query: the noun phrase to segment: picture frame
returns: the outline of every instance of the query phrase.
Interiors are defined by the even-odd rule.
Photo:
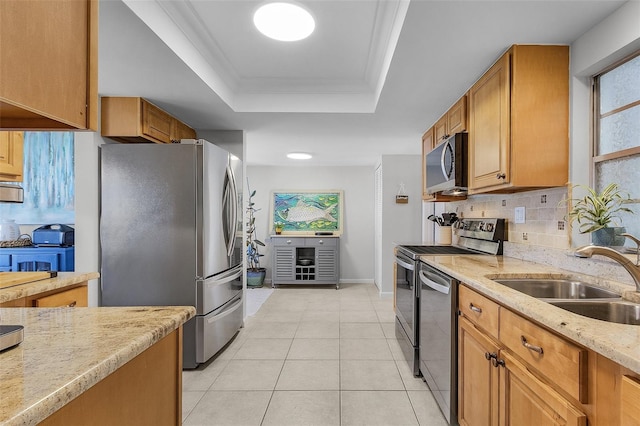
[[[334,235],[338,236],[343,233],[344,203],[344,191],[340,190],[283,190],[281,191],[271,191],[270,201],[269,229],[272,234],[276,234],[276,225],[280,225],[282,234],[293,235],[314,235],[319,232],[325,235]]]

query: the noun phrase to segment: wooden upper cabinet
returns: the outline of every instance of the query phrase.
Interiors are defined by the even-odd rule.
[[[12,132],[0,131],[0,181],[9,181],[14,182],[23,181],[23,132]]]
[[[98,54],[98,0],[44,1],[1,0],[0,5],[0,129],[62,130],[85,129],[98,130],[97,62]]]
[[[569,46],[529,45],[513,45],[469,90],[469,193],[526,191],[538,188],[564,186],[568,180],[569,124]]]
[[[427,190],[426,171],[426,156],[434,147],[453,134],[466,131],[467,127],[467,96],[466,94],[456,102],[432,127],[423,134],[422,141],[422,198],[426,201],[460,201],[467,197],[455,196],[446,196],[439,193],[433,194],[429,194]]]
[[[102,111],[101,136],[113,138],[119,141],[135,143],[143,142],[166,143],[182,139],[192,139],[196,138],[195,130],[141,97],[103,97],[101,101]]]
[[[466,94],[458,100],[433,126],[434,136],[434,146],[453,135],[453,134],[463,132],[467,130],[467,96]]]

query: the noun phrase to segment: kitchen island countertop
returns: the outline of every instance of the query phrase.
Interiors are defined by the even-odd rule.
[[[640,293],[635,292],[635,287],[625,284],[589,275],[582,274],[545,265],[502,256],[466,255],[462,256],[422,256],[420,260],[441,270],[507,307],[543,325],[561,335],[614,361],[640,375],[640,325],[626,325],[597,320],[575,314],[502,285],[492,280],[498,277],[507,278],[545,277],[575,277],[614,291],[635,302],[640,302]]]
[[[25,425],[36,424],[49,416],[175,330],[195,315],[195,307],[164,307],[37,308],[0,308],[0,325],[24,325],[24,341],[17,346],[0,353],[0,425]]]
[[[100,274],[97,272],[58,272],[56,277],[44,279],[0,289],[0,303],[10,302],[25,297],[27,297],[54,290],[62,289],[70,286],[80,284],[95,279],[99,278]]]

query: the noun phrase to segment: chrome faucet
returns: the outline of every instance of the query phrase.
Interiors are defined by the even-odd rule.
[[[594,255],[601,255],[613,259],[627,270],[631,274],[636,286],[636,291],[640,292],[640,239],[639,239],[627,233],[621,234],[638,244],[636,263],[635,263],[619,252],[613,249],[607,247],[592,245],[584,246],[577,249],[574,254],[576,257],[585,258],[590,258]]]

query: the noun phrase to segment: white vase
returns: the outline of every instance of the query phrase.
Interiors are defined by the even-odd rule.
[[[19,227],[15,222],[15,220],[11,219],[0,219],[0,241],[8,241],[17,240],[20,235],[20,231]]]

